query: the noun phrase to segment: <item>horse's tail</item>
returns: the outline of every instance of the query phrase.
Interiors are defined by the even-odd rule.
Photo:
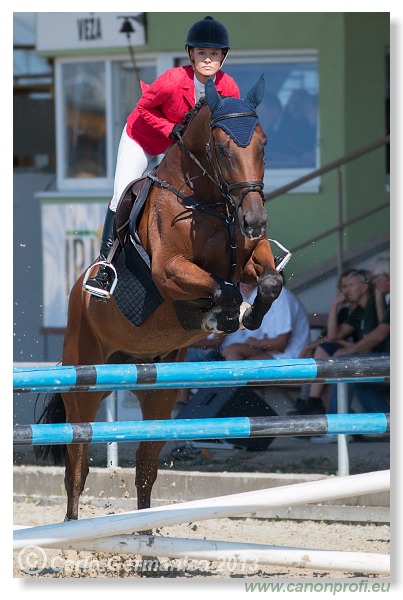
[[[46,394],[44,400],[45,405],[39,417],[35,422],[38,424],[43,424],[66,423],[66,412],[62,397],[60,393],[54,393],[52,394]],[[37,459],[53,460],[55,465],[65,465],[65,457],[67,449],[67,445],[38,445],[34,447],[34,452]],[[37,402],[39,397],[38,395]]]

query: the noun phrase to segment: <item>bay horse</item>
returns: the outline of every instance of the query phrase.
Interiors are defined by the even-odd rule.
[[[266,231],[267,221],[263,191],[265,137],[255,111],[263,96],[264,81],[262,76],[244,99],[220,98],[211,78],[205,84],[205,98],[185,118],[181,132],[151,177],[153,181],[138,226],[138,237],[151,262],[151,276],[163,300],[153,313],[138,327],[131,324],[119,309],[113,295],[106,303],[83,291],[84,272],[71,289],[62,358],[62,365],[88,365],[129,362],[134,363],[173,362],[185,360],[187,347],[206,336],[209,331],[233,332],[241,326],[253,330],[259,327],[264,316],[281,291],[282,279],[276,268]],[[78,519],[79,500],[88,472],[88,444],[36,447],[37,457],[53,458],[56,464],[65,464],[65,485],[67,493],[66,520]],[[60,422],[81,423],[94,421],[101,402],[110,392],[92,391],[58,393],[51,396],[37,422],[48,423]],[[165,441],[140,442],[136,455],[136,484],[138,509],[149,507],[152,487],[157,477],[159,455]],[[170,419],[179,390],[136,390],[144,419]],[[200,298],[212,308],[191,328],[182,328],[174,302],[196,303]],[[239,281],[259,285],[255,302],[241,314],[242,295],[239,290]]]

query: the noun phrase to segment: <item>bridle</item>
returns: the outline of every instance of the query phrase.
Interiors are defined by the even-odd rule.
[[[206,153],[209,164],[214,175],[215,181],[219,188],[221,193],[236,210],[240,208],[245,197],[250,192],[258,192],[260,195],[264,204],[265,198],[263,193],[264,181],[256,181],[238,182],[230,183],[226,182],[223,176],[216,151],[215,152],[216,159],[215,164],[211,153],[211,147],[213,146],[215,151],[215,141],[213,133],[213,127],[224,119],[246,117],[256,117],[256,113],[232,113],[218,117],[217,117],[210,122],[210,138],[206,145]],[[240,201],[237,207],[234,206],[230,192],[235,189],[244,189],[241,195]]]
[[[149,178],[162,187],[170,191],[183,201],[183,206],[188,209],[195,210],[222,219],[228,228],[230,247],[230,263],[228,281],[232,281],[236,266],[236,252],[237,248],[235,230],[234,226],[236,213],[242,205],[244,199],[249,192],[257,192],[261,196],[263,204],[265,200],[263,191],[264,181],[227,182],[224,177],[217,156],[213,129],[222,119],[248,117],[256,117],[256,113],[231,113],[218,117],[210,121],[210,129],[209,140],[206,144],[206,155],[213,177],[186,146],[180,133],[176,134],[177,141],[181,148],[201,170],[201,174],[185,181],[181,187],[193,180],[200,177],[207,176],[219,189],[225,201],[210,204],[186,195],[166,182],[162,180],[156,175],[155,170],[148,174]],[[234,204],[231,192],[235,189],[243,189],[239,204]],[[215,207],[225,207],[225,212],[218,211]],[[211,151],[214,147],[215,161]]]

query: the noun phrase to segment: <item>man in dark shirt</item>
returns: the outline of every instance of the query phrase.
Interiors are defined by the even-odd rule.
[[[354,316],[355,311],[361,307],[359,306],[352,312],[346,323],[339,328],[339,332],[346,331],[346,326],[354,328],[358,335],[358,341],[350,346],[337,350],[333,356],[338,357],[354,354],[358,354],[371,352],[378,353],[390,353],[390,306],[389,301],[390,287],[389,258],[381,256],[375,261],[371,269],[372,277],[375,287],[375,295],[369,299],[366,306],[362,309],[362,313]],[[382,318],[378,321],[379,316]]]
[[[380,323],[365,335],[361,336],[360,340],[348,348],[339,349],[333,357],[342,357],[351,355],[372,356],[379,354],[386,355],[390,354],[390,267],[389,256],[379,256],[372,265],[371,269],[372,277],[375,287],[375,295],[377,312],[380,319]],[[362,406],[364,412],[389,412],[390,408],[389,401],[389,382],[373,383],[365,383],[359,382],[349,385],[349,402],[355,396]],[[337,406],[336,394],[332,394],[331,408],[336,412]]]
[[[313,356],[320,359],[327,358],[331,355],[334,357],[355,352],[351,350],[373,329],[378,325],[377,308],[374,295],[374,290],[369,270],[360,269],[352,272],[347,278],[345,296],[348,301],[355,306],[344,322],[339,325],[333,332],[333,338],[329,338],[329,343],[318,345]],[[318,414],[328,412],[331,387],[323,383],[316,382],[310,385],[309,397],[305,399],[297,399],[294,409],[287,411],[288,415],[299,414]],[[352,338],[359,341],[344,346],[343,342],[347,338]]]
[[[360,269],[350,275],[347,284],[347,295],[351,302],[355,302],[356,306],[351,312],[346,321],[339,326],[336,333],[336,339],[343,339],[354,334],[358,342],[378,325],[378,319],[375,298],[373,294],[373,285],[371,281],[371,274],[364,269]],[[354,344],[347,348],[343,348],[343,350],[348,350],[356,345]]]

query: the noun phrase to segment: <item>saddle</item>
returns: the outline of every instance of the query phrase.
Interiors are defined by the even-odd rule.
[[[107,260],[114,259],[114,263],[117,273],[118,280],[113,296],[120,311],[132,324],[138,327],[150,316],[163,301],[163,299],[153,281],[151,275],[151,260],[147,253],[142,246],[137,231],[137,227],[153,181],[146,176],[135,180],[128,185],[122,195],[117,208],[115,221],[116,225],[117,242]],[[116,252],[119,247],[121,248],[116,258]]]
[[[122,248],[129,242],[131,224],[134,228],[133,233],[137,236],[136,231],[137,229],[136,224],[142,210],[147,199],[149,191],[153,183],[151,179],[146,176],[137,179],[128,184],[120,199],[117,207],[115,220],[116,226],[116,234]]]

